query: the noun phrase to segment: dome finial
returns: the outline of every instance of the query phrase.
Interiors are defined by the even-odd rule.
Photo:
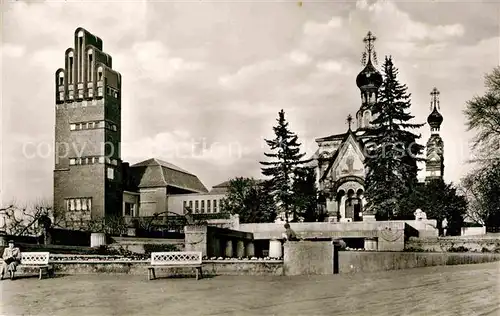
[[[440,109],[439,102],[439,97],[440,93],[438,89],[435,87],[434,87],[430,94],[431,96],[431,111],[436,108],[437,109],[439,110]]]
[[[350,131],[351,130],[351,126],[353,119],[350,113],[347,117],[346,122],[348,123],[348,127]]]
[[[430,94],[431,96],[431,113],[428,117],[427,121],[431,128],[431,132],[439,132],[441,124],[442,124],[443,120],[443,116],[439,113],[438,109],[440,108],[439,96],[440,94],[439,90],[435,87],[434,87]]]
[[[365,44],[365,51],[362,56],[362,61],[361,61],[363,66],[366,66],[368,62],[370,62],[373,55],[373,60],[375,64],[377,64],[377,60],[376,53],[374,49],[374,42],[375,42],[377,38],[373,35],[371,31],[369,31],[363,40]]]
[[[382,75],[379,73],[372,63],[372,57],[374,63],[377,64],[376,55],[373,44],[376,39],[376,37],[369,31],[363,41],[365,44],[365,52],[363,52],[361,63],[365,66],[363,70],[359,73],[356,79],[356,83],[359,88],[363,90],[370,89],[378,89],[382,85],[383,79]]]

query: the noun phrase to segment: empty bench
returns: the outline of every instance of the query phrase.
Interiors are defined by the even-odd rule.
[[[176,268],[187,267],[196,269],[196,279],[198,280],[203,277],[202,272],[202,252],[155,252],[151,254],[151,264],[148,268],[148,280],[152,280],[156,278],[155,273],[155,269]]]
[[[49,264],[49,260],[50,252],[21,252],[21,261],[19,267],[31,267],[39,269],[39,279],[41,280],[44,274],[50,277],[54,276],[54,269]],[[13,277],[13,275],[10,276]]]

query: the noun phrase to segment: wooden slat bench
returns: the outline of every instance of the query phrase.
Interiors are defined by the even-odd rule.
[[[151,254],[151,266],[148,267],[148,280],[152,280],[156,278],[155,273],[155,269],[160,268],[171,268],[190,267],[196,269],[196,279],[198,280],[203,277],[202,270],[202,252],[155,252]]]
[[[39,279],[41,280],[45,271],[50,278],[54,275],[54,269],[49,264],[49,260],[50,252],[21,252],[21,262],[18,268],[23,266],[28,267],[33,267],[39,269]]]

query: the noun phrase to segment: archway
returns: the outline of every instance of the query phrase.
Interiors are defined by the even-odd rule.
[[[339,208],[343,210],[343,217],[348,221],[363,221],[363,195],[364,191],[363,184],[359,181],[355,181],[358,179],[353,179],[350,181],[346,181],[338,186],[337,197]]]

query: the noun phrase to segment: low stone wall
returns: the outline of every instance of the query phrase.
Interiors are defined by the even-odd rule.
[[[287,275],[318,275],[333,274],[334,266],[334,249],[332,241],[301,241],[299,242],[288,242],[284,243],[284,256],[283,260],[284,268],[284,273]]]
[[[209,260],[203,262],[203,271],[208,273],[210,275],[267,275],[278,276],[284,274],[283,267],[283,261],[279,260],[260,261],[258,262],[250,260],[227,261],[217,260]]]
[[[471,264],[500,261],[500,254],[463,253],[450,253],[400,252],[367,252],[341,251],[339,254],[339,265],[340,273],[373,272],[381,271],[405,269],[423,267],[448,265]]]
[[[208,276],[223,275],[252,275],[275,276],[283,275],[283,262],[280,260],[262,260],[258,261],[248,260],[229,261],[223,260],[209,260],[203,262],[203,274]],[[147,267],[150,266],[150,261],[146,260],[140,261],[129,261],[97,262],[87,263],[82,261],[78,262],[53,263],[56,275],[95,274],[121,274],[142,275],[147,276]],[[171,268],[167,269],[159,269],[155,274],[159,277],[180,276],[195,276],[195,272],[193,268]],[[38,274],[38,270],[33,268],[20,266],[18,271],[20,275]]]
[[[500,261],[500,254],[462,253],[424,253],[341,251],[339,255],[339,273],[344,274],[349,274],[363,272],[367,273],[381,271],[415,268],[421,267],[481,263]],[[208,276],[219,275],[247,275],[276,276],[298,274],[284,268],[284,262],[280,260],[205,260],[203,264],[203,273]],[[53,262],[56,275],[91,274],[118,274],[147,275],[147,268],[150,264],[149,260],[124,261],[126,260],[84,262],[80,260],[72,262],[66,261]],[[162,269],[157,271],[157,276],[161,277],[176,276],[195,276],[194,268],[177,268],[175,269]],[[20,266],[18,271],[20,275],[37,275],[38,271],[32,268]],[[317,241],[317,247],[322,247]]]
[[[482,227],[461,227],[461,236],[473,236],[486,235],[486,227],[484,226]]]
[[[422,251],[437,252],[446,252],[461,247],[465,248],[469,251],[474,252],[482,252],[483,248],[491,252],[495,251],[495,249],[500,249],[500,238],[497,236],[491,236],[485,235],[483,236],[465,236],[449,237],[427,238],[409,238],[405,245],[406,249]]]

